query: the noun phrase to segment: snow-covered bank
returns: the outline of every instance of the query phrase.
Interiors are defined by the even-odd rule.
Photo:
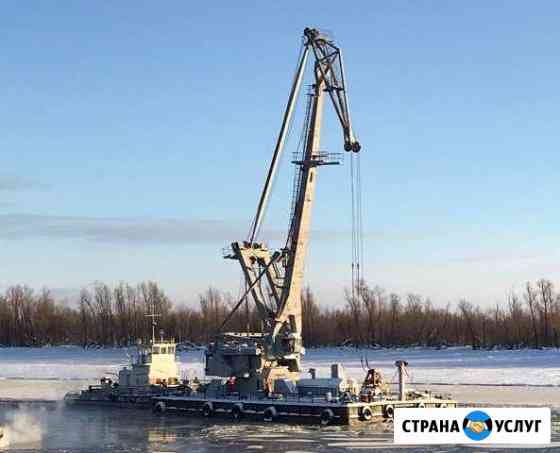
[[[474,351],[469,348],[462,347],[438,350],[426,348],[381,349],[377,350],[359,350],[352,348],[321,348],[308,350],[304,360],[305,369],[316,368],[320,374],[328,375],[331,362],[342,362],[349,375],[357,379],[363,379],[362,359],[367,357],[370,365],[383,371],[387,380],[394,380],[395,371],[394,362],[398,359],[406,359],[410,364],[411,379],[415,382],[485,384],[523,384],[560,385],[560,351],[555,349],[535,350],[522,350]],[[22,389],[25,385],[17,381],[43,380],[47,379],[67,381],[64,385],[52,384],[52,388],[59,388],[56,395],[65,388],[73,389],[84,382],[93,381],[104,375],[116,374],[121,367],[129,362],[127,355],[133,350],[110,348],[106,349],[86,350],[79,347],[52,347],[48,348],[0,348],[0,381],[8,379],[0,388],[0,398],[7,397],[6,392],[9,387]],[[180,352],[179,359],[183,376],[203,375],[203,353],[199,351]],[[75,379],[83,382],[72,383]]]
[[[395,380],[395,359],[406,359],[410,364],[411,381],[453,384],[531,384],[560,386],[560,351],[554,349],[505,351],[474,351],[469,348],[453,348],[438,350],[423,348],[360,350],[352,348],[321,348],[308,350],[304,360],[305,369],[316,368],[319,374],[328,375],[331,362],[342,362],[349,375],[359,380],[363,379],[362,360],[367,357],[370,366],[382,370],[387,380]],[[54,347],[50,348],[0,348],[0,399],[61,399],[67,391],[76,391],[93,383],[101,376],[116,374],[121,367],[129,362],[126,349],[107,349],[85,350],[79,347]],[[560,408],[560,389],[556,387],[542,388],[457,386],[440,386],[430,385],[430,389],[439,392],[448,393],[462,402],[505,405],[512,404],[545,404]],[[182,375],[191,377],[195,375],[201,376],[204,366],[203,354],[200,350],[179,353]],[[423,384],[417,388],[427,388]]]
[[[134,353],[134,348],[120,348],[86,349],[75,346],[66,346],[62,347],[28,348],[0,348],[0,379],[43,379],[66,380],[96,380],[102,376],[109,375],[117,375],[120,368],[130,363],[130,355]],[[203,353],[199,351],[191,351],[178,354],[182,372],[190,374],[196,372],[201,375],[203,367]]]
[[[329,363],[336,361],[343,363],[349,374],[360,379],[363,375],[361,360],[366,356],[371,367],[380,368],[388,380],[395,375],[394,361],[400,359],[408,360],[410,367],[412,381],[424,382],[486,384],[521,384],[560,385],[560,350],[556,349],[530,350],[497,350],[493,351],[473,350],[467,347],[456,347],[439,350],[427,348],[413,348],[362,350],[351,348],[324,348],[309,350],[304,361],[305,367],[315,367],[327,374]]]

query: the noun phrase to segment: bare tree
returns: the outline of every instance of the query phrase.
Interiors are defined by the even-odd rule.
[[[88,345],[90,341],[92,317],[94,312],[92,306],[92,300],[91,295],[88,290],[82,289],[80,293],[79,304],[80,317],[80,321],[82,337],[81,341],[84,348]]]
[[[391,345],[413,345],[470,344],[475,348],[503,345],[512,348],[530,345],[537,347],[554,345],[558,346],[560,322],[560,297],[549,280],[540,280],[534,284],[528,283],[521,297],[514,293],[509,294],[504,303],[482,308],[464,300],[457,305],[438,306],[419,295],[409,294],[404,299],[377,286],[372,288],[364,281],[353,299],[346,290],[344,303],[332,308],[321,306],[320,301],[308,286],[301,294],[304,318],[303,334],[306,345],[374,344]],[[77,305],[56,299],[46,288],[36,294],[31,289],[20,285],[10,287],[0,297],[0,345],[36,345],[70,343],[78,344],[125,345],[138,338],[151,336],[150,320],[144,315],[153,311],[163,315],[157,322],[167,335],[184,341],[205,342],[212,337],[235,302],[230,295],[211,287],[198,297],[199,306],[174,305],[155,282],[142,282],[136,286],[120,283],[114,288],[97,281],[91,289],[82,289]],[[261,327],[257,309],[251,303],[247,311],[232,317],[229,328],[236,330],[257,329]]]
[[[318,332],[320,328],[320,317],[321,315],[320,310],[316,302],[315,297],[312,291],[308,286],[302,292],[301,298],[302,304],[303,331],[302,334],[306,346],[314,346],[318,344]]]
[[[112,292],[108,285],[97,281],[94,285],[94,303],[98,326],[99,324],[99,342],[103,345],[114,345],[114,338],[112,300]]]
[[[397,344],[399,340],[397,333],[399,325],[399,320],[401,313],[401,305],[400,298],[397,294],[391,293],[389,297],[390,301],[390,325],[389,344],[393,345]]]
[[[363,305],[360,297],[346,290],[345,293],[345,298],[347,306],[350,312],[351,317],[353,322],[353,332],[352,339],[355,346],[364,344],[362,333],[362,311]]]
[[[534,342],[535,348],[539,348],[540,343],[539,340],[539,334],[538,330],[537,323],[536,313],[538,309],[537,304],[537,296],[530,283],[528,282],[526,285],[526,291],[524,295],[525,300],[529,308],[533,329]]]
[[[544,345],[551,345],[549,332],[550,324],[550,314],[551,308],[554,302],[553,289],[552,282],[542,279],[537,281],[537,289],[539,293],[541,314],[540,316],[542,328],[542,336]]]
[[[473,305],[469,302],[465,300],[461,300],[458,307],[466,323],[471,344],[473,349],[478,349],[480,345],[478,340],[478,336],[476,332],[475,323],[475,311]]]

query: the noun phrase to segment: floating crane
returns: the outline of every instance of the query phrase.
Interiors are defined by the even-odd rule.
[[[318,378],[314,369],[310,369],[311,379],[300,378],[302,357],[305,353],[302,340],[302,312],[301,295],[306,250],[310,232],[311,212],[317,180],[317,167],[339,163],[342,153],[330,154],[321,150],[320,139],[324,99],[329,98],[342,128],[345,150],[351,153],[352,189],[359,189],[359,159],[360,145],[354,136],[349,114],[342,53],[329,37],[315,29],[305,28],[302,50],[270,166],[248,237],[245,241],[232,243],[223,256],[239,261],[245,280],[245,292],[220,327],[220,332],[207,347],[205,377],[228,378],[178,382],[174,342],[156,342],[153,326],[151,349],[140,353],[138,363],[120,371],[118,387],[103,379],[100,386],[92,386],[78,394],[68,394],[64,401],[117,407],[128,405],[135,407],[151,406],[158,413],[169,411],[203,416],[228,415],[235,421],[245,417],[256,417],[268,422],[276,420],[297,421],[317,420],[322,424],[353,424],[358,421],[369,422],[380,417],[393,418],[395,407],[456,407],[457,402],[443,396],[408,388],[405,384],[408,363],[402,359],[395,362],[399,373],[399,393],[391,393],[378,369],[370,368],[366,357],[367,375],[362,385],[347,376],[341,363],[332,364],[330,378]],[[274,179],[286,139],[308,59],[314,59],[312,82],[305,117],[301,153],[292,161],[296,166],[292,210],[285,246],[277,250],[270,250],[258,237]],[[262,327],[260,332],[224,332],[224,327],[249,296],[254,300]],[[360,246],[360,202],[352,195],[353,224],[353,253],[352,298],[359,282]]]
[[[222,324],[221,331],[250,294],[254,301],[263,327],[262,332],[235,332],[221,333],[209,346],[206,356],[206,375],[233,378],[237,392],[246,393],[273,391],[277,379],[294,382],[299,376],[304,349],[302,339],[302,313],[301,294],[307,245],[309,240],[312,208],[317,180],[317,170],[320,166],[338,164],[343,153],[332,154],[322,151],[320,145],[322,119],[325,97],[330,100],[342,129],[345,151],[358,153],[361,147],[354,134],[349,111],[342,53],[341,49],[325,34],[316,29],[306,28],[304,32],[304,43],[269,169],[247,240],[232,243],[223,257],[239,261],[245,281],[245,293]],[[291,218],[285,246],[273,252],[257,239],[262,224],[273,183],[283,150],[307,64],[309,59],[314,60],[313,72],[314,76],[305,117],[303,151],[293,162],[297,167]]]

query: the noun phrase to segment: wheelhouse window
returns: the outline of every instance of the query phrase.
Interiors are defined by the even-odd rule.
[[[147,353],[141,353],[139,357],[139,363],[141,364],[145,364],[150,363],[151,359],[151,354]]]

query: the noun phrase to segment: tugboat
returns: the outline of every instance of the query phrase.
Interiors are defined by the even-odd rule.
[[[102,377],[98,385],[92,385],[78,393],[74,392],[66,394],[63,400],[68,404],[80,404],[103,405],[126,407],[151,407],[153,397],[171,395],[184,390],[186,385],[180,380],[179,367],[176,360],[176,344],[174,340],[163,340],[163,334],[158,342],[155,337],[155,323],[152,323],[152,340],[147,346],[139,342],[130,367],[126,366],[118,372],[118,381],[114,382],[110,377]],[[147,315],[153,317],[158,315]]]

